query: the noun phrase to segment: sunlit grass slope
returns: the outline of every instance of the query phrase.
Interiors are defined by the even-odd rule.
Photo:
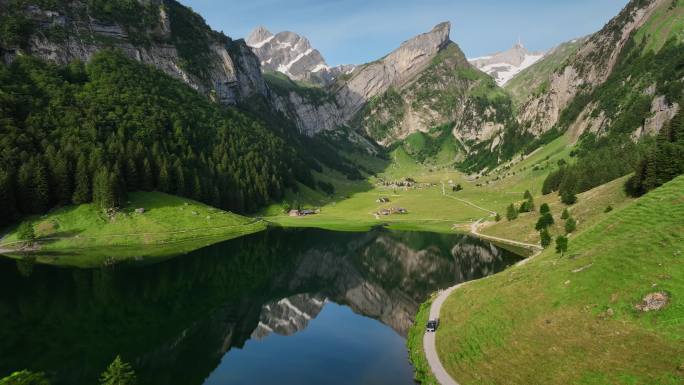
[[[484,280],[474,282],[454,292],[442,308],[440,328],[437,333],[437,346],[440,357],[447,370],[462,384],[682,384],[684,380],[684,226],[684,176],[673,181],[624,207],[609,214],[601,221],[570,238],[569,251],[562,258],[552,250],[548,250],[530,262]],[[666,292],[670,301],[663,310],[644,313],[635,308],[645,295],[655,292]]]
[[[46,215],[28,219],[33,224],[40,248],[37,254],[48,262],[60,264],[97,265],[106,257],[123,258],[165,254],[166,249],[183,250],[183,243],[198,245],[215,242],[259,231],[266,227],[262,222],[224,211],[187,199],[161,193],[138,192],[129,194],[129,203],[114,215],[110,217],[101,210],[90,204],[60,208]],[[12,230],[0,243],[0,248],[16,248],[18,240],[16,230]],[[138,208],[144,209],[145,213],[135,213]]]

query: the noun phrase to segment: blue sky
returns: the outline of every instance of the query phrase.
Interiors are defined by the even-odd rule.
[[[459,44],[468,57],[475,57],[506,49],[513,45],[519,36],[527,47],[534,50],[545,50],[565,41],[597,31],[623,8],[628,0],[395,0],[183,0],[179,1],[202,15],[211,27],[233,38],[244,38],[259,24],[274,32],[289,30],[305,35],[321,52],[330,66],[348,63],[358,64],[368,62],[384,56],[405,40],[419,33],[427,31],[441,21],[452,21],[451,39]]]

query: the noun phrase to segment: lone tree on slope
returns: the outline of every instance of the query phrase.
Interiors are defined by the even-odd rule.
[[[540,207],[540,214],[544,215],[542,214],[550,213],[550,208],[548,204],[547,203],[543,203]]]
[[[560,256],[562,257],[567,250],[568,248],[568,238],[564,236],[561,235],[556,238],[556,252],[562,255]]]
[[[517,218],[518,217],[518,213],[517,210],[513,204],[512,203],[508,206],[507,210],[506,217],[508,221],[511,221]]]
[[[577,224],[576,220],[573,218],[571,217],[567,219],[565,223],[565,230],[567,234],[574,232],[576,230]]]
[[[541,247],[546,248],[551,245],[552,239],[548,229],[545,228],[540,231]]]

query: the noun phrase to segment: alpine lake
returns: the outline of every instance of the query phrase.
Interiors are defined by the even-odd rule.
[[[0,378],[22,369],[45,372],[57,385],[93,384],[117,354],[133,365],[140,385],[307,384],[339,384],[408,385],[414,383],[406,346],[406,336],[420,305],[435,291],[462,282],[494,274],[519,261],[520,257],[486,241],[463,235],[392,231],[380,228],[365,232],[336,232],[314,229],[269,228],[265,231],[213,245],[155,264],[125,263],[94,269],[55,267],[0,257]]]

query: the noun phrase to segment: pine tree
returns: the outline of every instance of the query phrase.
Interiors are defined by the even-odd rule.
[[[149,161],[146,157],[143,162],[142,172],[140,178],[140,183],[142,190],[147,191],[154,191],[154,179],[151,166]]]
[[[114,360],[102,374],[100,378],[100,385],[136,385],[136,375],[130,364],[123,361],[120,356],[117,356]]]
[[[17,216],[15,195],[14,192],[14,185],[12,177],[10,173],[6,171],[0,170],[0,226],[6,225],[12,222]]]
[[[543,203],[540,207],[540,214],[544,215],[542,214],[550,213],[550,208],[548,204],[547,203]]]
[[[562,191],[561,196],[561,202],[567,205],[572,205],[576,203],[577,202],[577,198],[573,187],[568,187],[566,190]]]
[[[28,214],[32,213],[33,199],[33,177],[34,173],[33,166],[33,162],[29,161],[21,165],[18,172],[17,181],[17,190],[18,194],[17,197],[19,210],[24,214]]]
[[[202,188],[199,176],[195,173],[192,191],[192,198],[197,200],[201,200],[203,199],[203,195]]]
[[[502,218],[501,217],[499,213],[496,213],[495,217],[495,221],[498,222],[500,222]]]
[[[170,180],[169,171],[167,166],[165,162],[161,165],[159,172],[158,185],[158,189],[163,192],[170,192]]]
[[[37,162],[35,170],[33,192],[33,198],[34,200],[32,213],[39,214],[45,212],[49,208],[51,204],[49,183],[46,169],[41,162]]]
[[[28,221],[23,221],[16,230],[18,239],[24,241],[32,241],[36,239],[36,236],[33,224]]]
[[[78,159],[76,168],[74,193],[72,198],[73,204],[84,204],[92,201],[90,175],[88,167],[88,163],[84,154],[81,154]]]
[[[130,157],[126,163],[125,176],[126,186],[128,191],[138,191],[140,188],[140,184],[138,172],[137,167],[135,161]]]
[[[564,236],[561,235],[556,238],[556,252],[560,254],[561,254],[562,257],[567,250],[568,248],[568,238]]]
[[[540,217],[535,227],[536,230],[540,231],[549,227],[555,223],[553,222],[555,222],[551,213],[546,213]]]
[[[540,239],[541,245],[543,248],[547,248],[551,243],[552,239],[550,234],[547,228],[545,228],[540,231]]]
[[[116,196],[115,187],[112,182],[113,180],[111,173],[106,168],[102,168],[94,175],[93,186],[93,202],[98,208],[105,209],[116,207]]]
[[[179,162],[176,166],[175,177],[176,184],[175,189],[175,193],[178,195],[185,196],[187,195],[185,177],[185,172],[181,164]]]
[[[575,231],[577,226],[577,223],[575,219],[571,217],[567,219],[565,223],[565,228],[566,234],[569,234]]]
[[[524,194],[524,199],[528,201],[533,199],[533,197],[529,190],[526,190]]]
[[[562,213],[561,218],[561,219],[566,220],[569,218],[570,218],[570,214],[567,208],[565,208]]]
[[[72,178],[67,159],[60,153],[52,170],[55,186],[55,197],[59,205],[66,205],[70,203],[73,195]]]
[[[508,221],[510,221],[514,220],[518,217],[518,213],[514,205],[512,203],[508,206],[507,210],[506,217]]]

